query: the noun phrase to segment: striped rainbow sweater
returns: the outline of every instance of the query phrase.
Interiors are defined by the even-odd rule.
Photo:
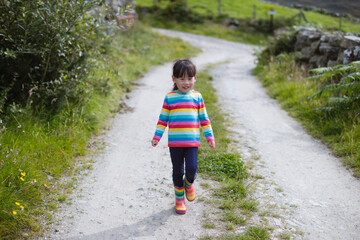
[[[210,141],[214,141],[214,137],[210,121],[208,117],[201,93],[193,90],[185,94],[175,90],[166,95],[153,139],[160,140],[167,126],[169,126],[168,135],[168,147],[200,147],[200,125],[208,142]]]

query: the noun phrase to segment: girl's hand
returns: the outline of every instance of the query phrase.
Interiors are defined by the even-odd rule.
[[[212,141],[208,142],[210,148],[213,149],[215,148],[215,141]]]
[[[153,147],[156,147],[158,145],[159,141],[155,139],[153,139],[152,142],[151,142]]]

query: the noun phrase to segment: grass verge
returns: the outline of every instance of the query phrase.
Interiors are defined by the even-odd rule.
[[[259,78],[267,89],[270,96],[277,99],[284,109],[288,111],[290,115],[297,119],[313,136],[320,139],[330,147],[337,156],[341,157],[346,165],[353,170],[355,176],[360,177],[360,121],[359,114],[356,110],[356,108],[330,113],[319,110],[326,104],[327,98],[316,98],[310,101],[306,99],[320,90],[322,86],[318,82],[307,79],[308,74],[306,73],[295,64],[294,56],[290,55],[282,54],[272,60],[269,64],[265,65],[258,64],[255,71]]]
[[[266,229],[258,226],[250,226],[241,234],[236,235],[231,233],[235,230],[245,225],[249,217],[251,217],[252,213],[257,211],[256,203],[251,199],[246,181],[248,174],[245,165],[241,158],[240,154],[230,151],[231,140],[227,128],[227,123],[226,116],[221,110],[219,106],[215,90],[212,86],[212,77],[206,74],[206,69],[198,74],[198,80],[196,84],[195,89],[201,92],[203,96],[208,114],[213,128],[216,141],[216,147],[215,151],[210,151],[204,138],[201,139],[203,147],[199,148],[199,173],[208,178],[218,181],[221,187],[217,189],[207,185],[203,184],[205,186],[212,189],[214,198],[210,201],[220,210],[222,216],[220,220],[226,225],[226,233],[218,236],[205,235],[202,239],[270,239]],[[211,223],[206,223],[204,227],[211,228],[218,225]]]
[[[138,27],[126,32],[119,32],[103,49],[101,54],[93,54],[88,64],[92,66],[89,76],[89,81],[93,86],[93,91],[88,93],[87,101],[83,104],[69,103],[61,112],[50,116],[44,112],[39,112],[35,114],[30,110],[14,106],[6,122],[0,120],[0,239],[26,239],[33,238],[41,234],[43,221],[50,222],[52,214],[56,209],[58,202],[66,201],[66,192],[70,192],[76,181],[76,173],[80,171],[79,165],[89,169],[89,163],[84,161],[83,155],[90,153],[89,142],[94,135],[100,133],[109,118],[119,110],[119,102],[125,92],[131,91],[131,83],[148,70],[150,66],[170,61],[176,58],[190,55],[199,51],[179,40],[166,38],[142,27]],[[63,177],[74,175],[69,182],[62,182]]]

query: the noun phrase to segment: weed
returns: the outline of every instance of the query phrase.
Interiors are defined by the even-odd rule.
[[[235,203],[237,202],[231,199],[230,200],[228,199],[223,201],[222,200],[221,204],[219,204],[218,208],[223,209],[225,209],[230,210],[235,208],[237,204]]]
[[[242,199],[246,197],[248,193],[247,188],[243,183],[235,180],[228,180],[228,182],[222,182],[221,185],[222,185],[220,189],[216,189],[214,192],[214,196],[224,199],[223,204],[220,205],[221,207],[226,209],[226,208],[230,209],[234,208],[236,201]]]
[[[209,189],[210,188],[210,184],[206,182],[202,182],[201,181],[200,186],[205,189]]]
[[[252,239],[269,239],[269,236],[267,232],[263,227],[253,226],[254,227],[249,227],[246,231],[246,236],[251,238]]]
[[[224,221],[225,221],[238,225],[244,225],[246,223],[246,219],[231,211],[226,211],[225,213],[224,211],[224,215],[222,219]]]
[[[261,175],[257,174],[256,175],[252,175],[252,177],[259,180],[260,179],[265,179],[265,177]]]
[[[205,222],[203,225],[204,228],[210,229],[214,229],[216,226],[216,224],[211,222]]]
[[[67,198],[67,196],[65,195],[60,195],[59,197],[58,195],[57,201],[61,202],[65,202]]]
[[[251,212],[255,212],[258,211],[257,204],[256,202],[252,200],[246,199],[247,200],[242,200],[239,205],[241,209]]]
[[[231,223],[227,223],[226,225],[226,229],[230,231],[235,229],[235,226]]]
[[[200,237],[199,240],[210,240],[214,239],[214,237],[209,235],[205,235],[207,236]]]
[[[217,237],[216,239],[227,240],[265,240],[270,239],[270,237],[266,230],[263,227],[253,226],[246,229],[245,232],[236,234],[234,233],[227,234],[223,234]]]
[[[291,239],[291,235],[292,237],[291,233],[287,232],[283,232],[281,233],[277,236],[281,239]]]

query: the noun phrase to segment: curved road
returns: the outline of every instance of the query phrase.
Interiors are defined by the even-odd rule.
[[[220,63],[209,72],[215,77],[213,82],[225,111],[230,114],[233,129],[240,134],[247,145],[238,148],[245,152],[250,149],[256,149],[263,167],[255,167],[256,172],[275,185],[278,191],[257,191],[255,195],[261,203],[269,202],[281,205],[286,205],[292,210],[281,222],[278,227],[296,229],[304,233],[297,235],[296,239],[360,239],[360,182],[353,177],[330,152],[323,144],[307,135],[301,125],[288,116],[275,101],[268,97],[261,85],[251,73],[256,60],[253,54],[253,46],[185,33],[159,29],[155,31],[169,36],[181,38],[204,51],[193,59],[199,70],[209,64]],[[50,239],[193,239],[217,231],[202,228],[203,213],[210,208],[205,203],[197,201],[187,205],[188,213],[182,217],[174,214],[173,206],[174,198],[171,181],[171,168],[165,135],[157,148],[151,148],[150,142],[165,93],[171,89],[171,62],[153,69],[138,81],[139,86],[131,93],[125,103],[133,110],[124,114],[120,114],[113,119],[111,129],[103,136],[106,146],[104,153],[98,155],[93,171],[84,180],[73,197],[73,204],[65,207],[58,215],[58,219],[64,219],[59,226],[55,225]],[[197,184],[203,180],[199,179],[196,184],[200,195],[207,194]]]

